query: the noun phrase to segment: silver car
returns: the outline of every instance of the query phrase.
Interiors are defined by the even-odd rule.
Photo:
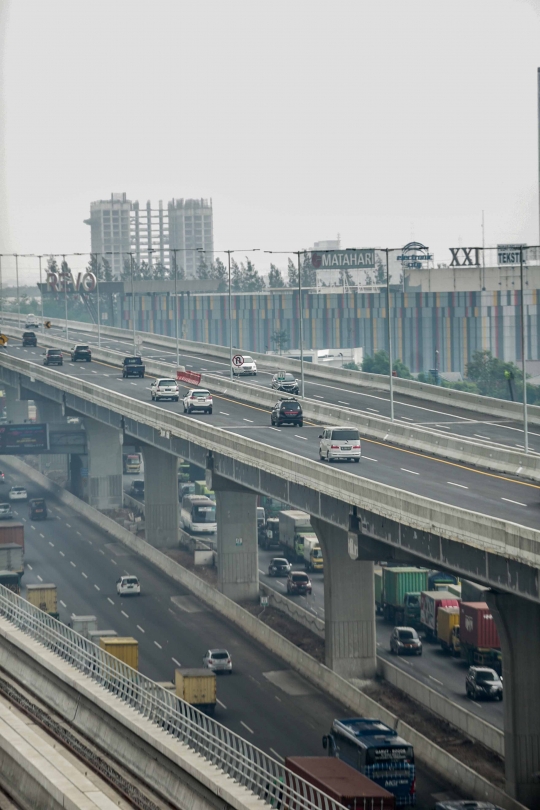
[[[232,669],[232,663],[230,655],[228,651],[224,649],[209,649],[206,653],[203,659],[203,666],[215,672],[226,672],[231,675]]]
[[[13,517],[13,513],[11,507],[9,503],[0,503],[0,519],[10,519]]]
[[[336,460],[342,460],[353,461],[359,464],[361,456],[361,444],[359,432],[356,428],[338,427],[326,427],[320,435],[319,460],[330,462]]]
[[[179,400],[179,391],[177,382],[173,379],[157,379],[150,385],[151,397],[152,401],[158,401],[162,399],[169,399],[178,402]]]

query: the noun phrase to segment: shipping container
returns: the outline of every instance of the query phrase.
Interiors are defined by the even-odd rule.
[[[301,543],[297,542],[302,533],[313,533],[313,529],[310,522],[310,515],[300,510],[284,510],[279,513],[279,534],[283,555],[294,561],[303,561],[303,537]]]
[[[351,810],[395,810],[395,796],[340,759],[332,757],[294,757],[286,757],[285,763],[287,784],[294,789],[295,783],[288,771],[298,776],[333,799]],[[286,803],[291,810],[300,810],[293,799]]]
[[[88,639],[89,639],[89,631],[97,631],[97,617],[90,615],[86,616],[82,616],[71,614],[70,620],[69,624],[73,630]]]
[[[419,593],[427,588],[428,569],[413,567],[386,567],[382,569],[383,579],[383,612],[386,620],[398,624],[404,623],[404,609],[405,595],[411,593]]]
[[[195,495],[205,496],[209,498],[215,502],[215,495],[214,491],[208,488],[205,480],[195,481]]]
[[[0,545],[11,544],[16,544],[20,546],[24,549],[24,524],[14,521],[2,521],[0,524]]]
[[[112,637],[102,636],[99,643],[101,648],[133,669],[138,670],[138,641],[131,637]]]
[[[43,611],[55,617],[58,617],[57,596],[57,586],[53,584],[30,584],[26,586],[26,598],[28,602]]]
[[[88,639],[95,644],[100,645],[100,638],[111,638],[119,636],[116,631],[110,629],[108,630],[88,630]]]
[[[460,608],[460,635],[461,643],[467,645],[478,648],[485,648],[500,649],[500,642],[494,618],[488,606],[485,602],[466,603],[462,602]]]
[[[176,694],[179,698],[210,715],[214,715],[216,700],[216,673],[210,670],[201,668],[181,669],[177,668],[175,671],[175,686]]]
[[[437,616],[437,637],[441,645],[444,650],[449,650],[455,653],[459,652],[459,634],[453,631],[457,627],[459,632],[460,615],[459,608],[455,607],[440,607]]]
[[[24,571],[24,550],[22,546],[17,544],[12,543],[0,545],[0,570],[14,572],[22,575]]]
[[[447,591],[423,591],[421,595],[420,616],[420,623],[422,628],[428,637],[436,636],[437,630],[437,615],[439,608],[459,607],[460,600]]]

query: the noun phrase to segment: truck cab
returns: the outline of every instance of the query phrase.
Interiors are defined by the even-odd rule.
[[[410,626],[418,628],[420,621],[420,592],[413,592],[409,593],[406,593],[404,599],[404,624]]]
[[[122,378],[135,377],[144,378],[145,374],[145,367],[142,361],[141,357],[135,356],[124,357],[122,368]]]

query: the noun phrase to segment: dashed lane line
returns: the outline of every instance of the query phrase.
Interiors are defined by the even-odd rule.
[[[61,551],[59,552],[62,557],[65,557],[65,553]]]
[[[136,626],[138,630],[144,634],[145,632],[145,631],[141,626],[137,624]]]
[[[70,564],[74,567],[76,567],[76,564],[72,561],[70,561]]]
[[[254,731],[245,723],[241,720],[240,722],[243,727],[249,732],[254,735]]]
[[[126,612],[122,610],[121,612],[124,617],[129,618],[129,616]]]
[[[32,566],[30,564],[26,564],[28,565],[26,566],[29,570],[33,570]]]
[[[217,698],[216,697],[216,702],[224,709],[226,710],[227,708],[225,704]]]
[[[65,608],[67,607],[66,603],[61,600],[60,599],[60,604]]]
[[[455,482],[448,481],[447,484],[460,488],[467,489],[469,489],[469,487]]]
[[[100,591],[100,587],[96,584],[94,584],[94,588],[98,591]]]
[[[159,649],[163,649],[161,645],[156,641],[154,639],[154,645],[158,647]]]
[[[107,597],[107,599],[110,603],[110,604],[114,605],[115,604],[113,600],[109,597]]]
[[[418,472],[412,471],[406,468],[401,468],[401,470],[411,474],[417,475],[421,474]]]
[[[171,660],[179,667],[181,667],[181,664],[176,658],[172,657]]]
[[[37,575],[38,580],[41,582],[43,582],[43,580],[41,576],[39,575]]]
[[[81,572],[83,577],[86,579],[89,577],[83,572]]]
[[[527,504],[514,500],[502,497],[501,500],[517,505],[524,506],[522,507],[527,507]]]

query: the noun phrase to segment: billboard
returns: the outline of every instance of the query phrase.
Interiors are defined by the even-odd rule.
[[[523,263],[527,263],[527,257],[528,251],[525,249],[526,245],[522,243],[515,244],[501,244],[497,245],[497,257],[498,265],[520,265],[520,257],[521,249],[523,249]]]
[[[375,269],[375,249],[350,249],[347,250],[311,251],[311,263],[316,270],[347,269]]]
[[[0,425],[0,455],[4,454],[15,455],[47,452],[49,448],[48,433],[48,424],[25,423],[23,424],[16,424]]]

